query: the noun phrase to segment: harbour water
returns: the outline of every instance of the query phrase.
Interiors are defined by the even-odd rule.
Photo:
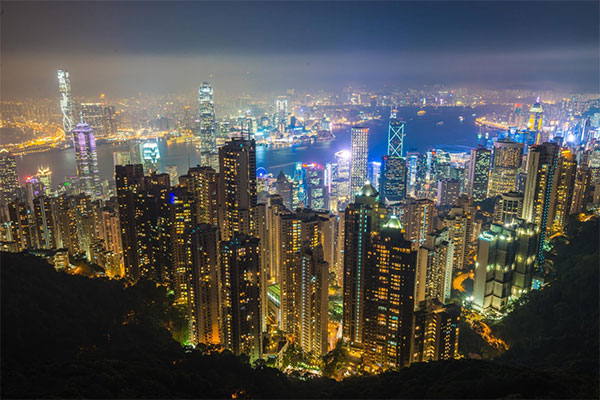
[[[499,106],[483,106],[475,108],[463,107],[424,108],[412,107],[399,108],[398,117],[405,121],[405,152],[412,151],[424,152],[432,148],[442,148],[452,151],[466,151],[477,145],[477,135],[478,131],[473,114],[479,116],[494,110],[498,110]],[[295,162],[313,162],[323,164],[334,161],[334,152],[350,148],[350,127],[334,128],[335,138],[332,142],[273,149],[257,146],[257,166],[265,168],[276,176],[282,170],[287,173],[291,171]],[[65,149],[31,154],[17,157],[17,166],[20,179],[22,183],[27,176],[35,174],[39,166],[49,166],[53,173],[53,186],[63,182],[66,177],[75,175],[75,158],[72,149]],[[161,166],[162,170],[167,165],[176,165],[179,175],[185,174],[189,166],[194,166],[200,161],[199,154],[192,143],[168,143],[160,140]],[[377,161],[387,150],[387,119],[379,121],[371,121],[365,124],[370,128],[369,141],[369,161]],[[121,145],[102,144],[98,146],[97,151],[101,178],[112,181],[114,172],[113,153],[119,151],[127,151],[129,146]],[[418,110],[426,110],[426,115],[416,115]]]

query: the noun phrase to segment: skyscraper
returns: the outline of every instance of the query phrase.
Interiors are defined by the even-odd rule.
[[[387,155],[394,158],[399,157],[397,158],[403,157],[403,143],[405,135],[405,129],[404,122],[396,118],[395,112],[393,111],[389,122],[388,133],[388,146]]]
[[[408,178],[406,162],[405,158],[396,156],[384,155],[382,158],[382,166],[380,183],[381,199],[387,204],[395,204],[407,197],[407,179]]]
[[[501,224],[507,224],[511,225],[517,218],[521,218],[523,206],[523,193],[511,192],[501,194],[495,206],[494,217],[494,222]]]
[[[0,207],[5,206],[19,195],[19,185],[15,158],[7,149],[0,149]]]
[[[65,70],[58,70],[59,97],[60,107],[62,114],[63,129],[65,133],[65,141],[69,142],[68,137],[69,133],[75,128],[74,107],[71,89],[70,76],[69,72]]]
[[[350,193],[351,201],[353,201],[356,194],[363,186],[366,180],[367,174],[368,142],[369,128],[363,127],[351,127],[351,156]]]
[[[194,212],[197,224],[205,224],[218,225],[218,202],[217,173],[212,167],[203,167],[197,166],[189,169],[187,175],[183,175],[179,179],[180,186],[184,186],[193,195],[195,211]]]
[[[428,300],[419,304],[418,309],[415,313],[415,323],[411,358],[411,363],[434,361],[452,359],[458,355],[459,324],[461,309],[459,305],[455,304],[450,304],[444,305],[435,300]]]
[[[515,186],[518,174],[522,164],[523,147],[523,143],[516,143],[510,140],[502,140],[494,143],[493,157],[489,188],[488,193],[488,197],[494,197],[501,194],[515,190]]]
[[[221,262],[221,271],[223,340],[225,347],[237,355],[242,354],[247,354],[252,362],[261,357],[261,332],[260,273],[260,260],[259,239],[250,237],[244,234],[236,233],[231,239],[222,242],[220,246]]]
[[[459,180],[455,179],[448,179],[447,178],[438,180],[437,200],[436,204],[438,207],[455,205],[460,195],[461,191],[460,187],[461,185]]]
[[[199,124],[198,135],[200,140],[201,166],[209,166],[218,171],[219,166],[218,161],[218,154],[216,140],[215,111],[213,97],[213,88],[209,83],[203,82],[198,91],[199,113]]]
[[[539,234],[539,240],[537,256],[540,263],[544,260],[543,250],[546,237],[547,230],[551,225],[554,217],[558,179],[557,169],[559,156],[559,146],[555,143],[543,143],[545,144],[530,146],[527,159],[527,176],[523,204],[523,217],[526,221],[534,223]]]
[[[96,137],[100,139],[106,137],[106,129],[104,123],[104,111],[102,103],[82,103],[79,105],[80,113],[80,121],[86,123],[94,132]]]
[[[255,210],[257,202],[256,167],[255,140],[233,139],[219,149],[219,162],[220,166],[219,185],[219,218],[221,234],[221,240],[230,240],[235,233],[244,233],[248,235],[253,235],[255,231]]]
[[[415,286],[416,252],[411,250],[411,242],[403,238],[401,222],[393,215],[383,226],[379,232],[374,232],[371,246],[368,250],[367,264],[365,269],[366,303],[365,307],[364,328],[365,363],[375,370],[397,369],[410,364],[410,350],[413,326],[414,296]]]
[[[188,258],[190,265],[190,277],[188,297],[189,301],[190,340],[195,344],[201,343],[208,344],[221,344],[222,331],[221,326],[221,312],[219,299],[220,275],[218,260],[218,233],[216,225],[200,224],[186,232]]]
[[[382,224],[385,213],[383,206],[379,201],[378,193],[372,185],[367,182],[357,195],[355,201],[347,206],[344,217],[344,255],[343,304],[343,337],[353,345],[359,346],[363,343],[365,295],[366,281],[367,256],[370,246],[371,233],[377,232]]]
[[[405,238],[413,242],[418,246],[423,243],[427,234],[431,233],[434,229],[434,222],[435,208],[433,200],[425,199],[409,200],[407,199],[401,203],[398,207],[401,213],[400,218],[402,225],[405,230]]]
[[[172,249],[171,258],[171,269],[172,287],[174,291],[176,303],[188,305],[189,288],[190,262],[187,245],[187,237],[188,231],[196,225],[196,219],[194,211],[193,195],[182,187],[177,187],[170,190],[169,197],[170,236]]]
[[[575,185],[577,169],[577,162],[573,153],[569,150],[563,150],[560,154],[557,169],[557,180],[555,208],[553,219],[551,223],[551,228],[552,232],[561,232],[566,224],[568,216],[571,214],[570,210],[572,203],[573,196]]]
[[[423,245],[419,247],[417,259],[415,300],[417,304],[427,299],[437,299],[440,303],[445,304],[450,297],[452,281],[454,249],[454,244],[451,240],[450,233],[447,227],[442,229],[428,234]]]
[[[468,177],[467,192],[474,201],[479,201],[483,200],[487,197],[491,158],[491,151],[480,146],[479,148],[471,150]]]
[[[93,130],[85,123],[78,123],[76,128],[72,131],[73,145],[75,153],[76,169],[79,180],[81,191],[94,197],[101,196],[100,180],[95,138]]]

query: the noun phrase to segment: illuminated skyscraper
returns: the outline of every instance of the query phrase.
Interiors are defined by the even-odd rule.
[[[347,206],[344,217],[344,250],[343,307],[343,338],[349,341],[351,345],[361,346],[363,342],[365,312],[364,312],[366,293],[366,282],[367,256],[370,246],[371,234],[377,232],[381,226],[386,213],[382,205],[379,201],[379,194],[368,181],[357,195],[355,201]]]
[[[460,195],[461,191],[460,187],[461,185],[459,180],[455,179],[440,179],[438,181],[437,200],[436,204],[438,207],[455,205]]]
[[[219,296],[220,274],[218,260],[218,231],[216,226],[207,224],[201,224],[186,232],[188,257],[190,268],[190,278],[188,298],[189,302],[189,308],[190,340],[195,344],[201,343],[208,344],[221,344],[222,331],[221,326]]]
[[[522,164],[523,149],[524,145],[522,143],[518,143],[508,140],[502,140],[494,143],[493,158],[488,193],[488,197],[494,197],[501,194],[515,190],[516,181]]]
[[[19,191],[19,185],[15,158],[7,149],[0,149],[0,207],[4,206],[18,197]]]
[[[470,159],[468,175],[467,193],[472,197],[474,201],[479,201],[483,200],[487,197],[491,158],[491,151],[485,148],[481,147],[476,149],[472,149],[470,155]]]
[[[237,355],[242,354],[247,354],[252,362],[261,357],[261,321],[260,282],[260,258],[259,239],[250,237],[244,234],[235,233],[231,239],[222,242],[220,246],[221,282],[221,295],[223,334],[223,340],[225,347]]]
[[[351,132],[351,160],[350,183],[350,200],[353,201],[355,196],[362,188],[367,178],[368,141],[369,128],[363,127],[352,127]]]
[[[507,224],[511,225],[517,218],[521,218],[523,206],[523,193],[514,192],[510,192],[501,194],[495,206],[494,217],[494,222],[500,224]]]
[[[404,122],[400,120],[395,117],[395,113],[393,113],[393,117],[390,118],[388,132],[388,148],[387,155],[394,158],[399,157],[403,157],[403,143],[405,135],[405,131]]]
[[[188,305],[189,287],[190,262],[187,245],[187,233],[196,223],[194,212],[193,195],[184,188],[180,187],[172,188],[169,194],[169,217],[170,235],[172,248],[171,259],[171,272],[172,286],[174,291],[176,303],[181,304]]]
[[[33,201],[34,206],[33,211],[33,215],[35,235],[35,241],[37,244],[36,248],[49,249],[54,249],[58,248],[59,239],[57,236],[59,233],[58,225],[56,218],[58,214],[56,198],[53,198],[42,195],[43,196],[37,196]]]
[[[201,162],[202,166],[209,166],[218,171],[219,166],[218,161],[218,153],[216,141],[215,111],[213,97],[213,87],[208,83],[204,81],[198,91],[199,111],[199,123],[198,136],[200,140],[200,148]]]
[[[93,130],[85,123],[78,123],[76,128],[72,131],[73,145],[75,152],[76,169],[79,180],[81,191],[94,197],[101,196],[100,180],[95,138]]]
[[[159,173],[160,165],[160,153],[157,141],[153,141],[148,141],[142,144],[141,150],[142,158],[142,162],[145,170],[149,173]]]
[[[538,97],[538,101],[529,109],[530,117],[528,123],[528,129],[538,132],[538,140],[535,144],[540,144],[539,139],[540,132],[542,131],[543,117],[543,109],[540,103]]]
[[[382,158],[382,164],[380,184],[381,198],[387,204],[394,204],[406,198],[408,183],[407,185],[408,172],[405,158],[396,156],[384,155]]]
[[[180,186],[184,186],[193,196],[194,200],[196,224],[205,224],[218,225],[218,202],[217,175],[214,169],[210,167],[203,167],[197,166],[189,169],[187,175],[181,176],[179,179]]]
[[[424,244],[419,247],[417,259],[415,301],[418,303],[427,299],[437,299],[440,303],[445,304],[450,298],[452,281],[454,249],[454,244],[451,240],[450,233],[448,228],[444,228],[427,235]]]
[[[556,174],[559,158],[559,146],[555,143],[543,143],[545,144],[530,146],[527,159],[527,172],[526,185],[523,203],[523,212],[522,217],[528,222],[534,223],[539,234],[539,240],[537,256],[540,263],[544,260],[543,250],[546,238],[547,231],[552,225],[556,204],[556,196],[558,180],[558,174]]]
[[[48,196],[52,193],[52,185],[51,181],[52,177],[52,172],[49,167],[39,167],[36,176],[39,181],[43,186],[44,194]]]
[[[365,270],[366,298],[364,325],[364,334],[365,360],[366,364],[375,370],[397,369],[410,364],[410,350],[413,328],[413,324],[416,260],[416,252],[411,250],[411,242],[403,238],[401,222],[393,215],[383,226],[379,232],[374,232],[371,245],[368,250],[367,263]]]
[[[65,70],[58,70],[59,98],[62,117],[63,129],[65,133],[65,140],[68,142],[69,133],[75,128],[74,111],[74,107],[71,89],[70,76],[69,72]]]
[[[459,323],[461,310],[460,305],[454,304],[450,304],[444,305],[434,299],[419,303],[418,309],[415,313],[415,319],[414,334],[411,358],[411,363],[434,361],[452,359],[458,356]]]
[[[293,210],[292,203],[293,205],[293,188],[292,183],[289,182],[282,170],[277,177],[276,187],[277,193],[283,201],[283,203],[288,210]]]
[[[434,228],[434,224],[435,206],[433,201],[428,199],[422,199],[412,200],[404,200],[397,208],[401,212],[400,219],[405,230],[405,234],[404,235],[406,239],[412,241],[418,246],[423,243],[427,234],[433,232]]]
[[[251,235],[255,234],[255,210],[257,202],[256,167],[255,140],[233,139],[219,149],[219,161],[221,174],[219,176],[219,217],[221,240],[230,240],[236,232]]]
[[[568,216],[571,214],[570,208],[571,208],[577,172],[577,162],[574,154],[567,150],[563,150],[560,154],[557,169],[557,186],[555,196],[555,210],[552,223],[552,232],[561,232],[566,224]]]

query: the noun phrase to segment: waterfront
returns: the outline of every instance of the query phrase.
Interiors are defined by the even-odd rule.
[[[399,109],[398,116],[405,121],[405,152],[412,151],[424,152],[433,147],[457,151],[465,151],[477,145],[477,136],[478,128],[475,123],[476,117],[501,108],[502,106],[489,105],[474,108],[466,107],[446,107],[432,108],[405,107]],[[350,127],[334,128],[335,140],[327,143],[318,143],[293,147],[272,149],[258,146],[256,154],[258,167],[263,167],[276,176],[280,170],[290,173],[296,161],[323,163],[334,161],[334,152],[350,148]],[[20,182],[24,181],[25,177],[35,174],[39,166],[49,166],[53,173],[53,186],[63,182],[66,177],[75,175],[75,156],[71,149],[35,153],[17,157],[17,165]],[[179,175],[185,174],[189,166],[194,166],[200,161],[199,154],[192,143],[167,143],[161,140],[159,144],[161,155],[161,169],[167,165],[176,165]],[[387,119],[378,121],[374,120],[364,124],[370,128],[369,145],[369,161],[377,161],[387,150]],[[98,146],[97,151],[101,178],[112,182],[114,170],[113,153],[119,151],[127,151],[129,146],[121,145],[102,144]],[[416,116],[419,109],[427,110],[425,115]],[[464,120],[460,121],[458,116],[463,116]]]

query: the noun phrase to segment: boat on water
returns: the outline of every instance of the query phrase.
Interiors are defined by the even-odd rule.
[[[462,122],[464,121],[464,117],[462,115],[458,117],[459,121]]]
[[[419,110],[417,113],[418,116],[421,116],[426,114],[426,111],[424,110]]]
[[[437,124],[436,125],[440,126],[444,125],[444,121],[439,121],[435,123]]]

